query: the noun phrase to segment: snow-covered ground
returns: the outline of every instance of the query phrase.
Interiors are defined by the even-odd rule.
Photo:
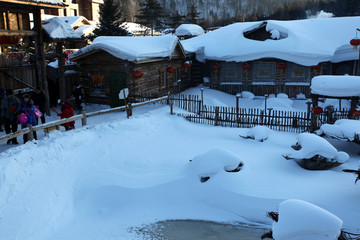
[[[295,162],[285,160],[282,155],[291,151],[291,145],[296,143],[298,134],[270,131],[263,142],[239,137],[247,134],[249,129],[227,128],[191,123],[175,115],[170,115],[168,106],[155,104],[135,109],[131,118],[127,119],[124,111],[90,118],[87,126],[83,127],[77,121],[75,130],[67,132],[52,132],[46,136],[40,133],[39,140],[15,146],[0,142],[0,240],[17,239],[27,240],[94,239],[142,239],[143,235],[128,230],[135,227],[170,219],[196,219],[237,224],[242,222],[256,224],[270,228],[274,222],[265,215],[269,211],[278,211],[280,203],[288,199],[297,199],[311,203],[333,214],[343,221],[342,227],[351,232],[360,232],[360,184],[354,184],[355,176],[341,171],[346,168],[357,169],[360,165],[359,146],[354,143],[328,139],[335,149],[349,153],[349,160],[339,167],[324,171],[311,171],[303,169]],[[206,104],[230,106],[235,106],[235,96],[209,89],[204,87],[204,100]],[[255,100],[240,98],[241,107],[263,107],[264,97],[255,97]],[[292,110],[306,110],[305,100],[292,100]],[[184,94],[200,94],[200,87],[187,90]],[[107,107],[98,105],[88,105],[87,112]],[[230,172],[241,163],[239,171]],[[52,116],[48,121],[57,117]]]

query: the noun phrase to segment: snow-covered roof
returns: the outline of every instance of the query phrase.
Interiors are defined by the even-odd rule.
[[[360,76],[353,76],[347,75],[341,76],[325,75],[317,76],[312,79],[311,84],[311,93],[316,94],[323,95],[331,97],[347,97],[360,96]]]
[[[84,35],[85,36],[93,32],[96,27],[95,25],[83,25],[81,26],[74,31],[79,35],[82,36]]]
[[[245,37],[244,33],[258,28],[264,24],[264,22],[251,22],[237,23],[230,25],[191,39],[183,40],[182,44],[186,52],[191,53],[196,53],[198,60],[203,61],[209,60],[242,62],[265,58],[276,58],[306,66],[316,65],[321,62],[338,62],[358,59],[358,51],[354,51],[349,42],[356,35],[356,28],[359,28],[360,17],[342,17],[340,18],[326,18],[286,21],[270,20],[266,21],[266,31],[272,34],[273,39],[268,39],[264,41],[253,40]],[[283,36],[277,40],[276,39],[279,35]]]
[[[144,35],[145,33],[150,34],[151,32],[151,28],[145,26],[137,23],[129,22],[125,22],[121,24],[120,27],[125,29],[126,30],[130,33],[134,35]],[[154,30],[154,34],[156,35],[160,35],[161,33],[157,31]]]
[[[43,27],[49,36],[51,38],[55,40],[66,39],[81,39],[81,36],[78,35],[70,25],[60,19],[56,17],[49,19],[45,22],[43,23]]]
[[[205,33],[203,28],[201,26],[194,24],[181,24],[175,31],[175,35],[180,36],[197,36],[201,35]]]
[[[33,3],[46,4],[52,5],[65,6],[65,3],[61,2],[63,1],[57,0],[25,0],[21,2],[29,2]]]
[[[70,59],[78,58],[87,53],[97,50],[102,50],[107,52],[115,57],[126,60],[131,61],[141,61],[159,58],[171,57],[174,50],[179,41],[177,37],[170,35],[164,36],[146,36],[142,37],[114,36],[101,36],[96,38],[91,45],[85,47],[70,55]]]

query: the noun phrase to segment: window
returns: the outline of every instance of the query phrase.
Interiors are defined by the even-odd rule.
[[[167,75],[165,69],[159,69],[160,85],[160,90],[167,88]]]
[[[310,69],[311,68],[303,66],[296,64],[288,64],[288,68],[289,68],[287,81],[296,82],[303,82],[308,80],[309,79]]]
[[[221,82],[241,82],[241,76],[242,72],[241,65],[237,63],[225,63],[221,64]]]
[[[253,81],[273,82],[275,78],[275,71],[276,65],[275,67],[275,62],[264,62],[260,61],[258,62],[254,62],[253,67]]]

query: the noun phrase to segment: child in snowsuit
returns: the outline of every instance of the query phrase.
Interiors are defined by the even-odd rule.
[[[68,102],[64,102],[61,107],[61,113],[57,113],[57,115],[61,117],[62,119],[65,118],[69,118],[73,116],[74,116],[74,112],[72,106],[72,104]],[[60,125],[63,126],[64,126],[66,131],[70,130],[75,129],[75,125],[74,127],[75,121],[65,123]]]

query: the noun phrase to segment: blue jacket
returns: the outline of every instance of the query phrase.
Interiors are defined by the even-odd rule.
[[[33,104],[21,103],[18,108],[17,111],[18,114],[24,113],[26,114],[28,119],[26,124],[29,124],[34,126],[37,125],[37,121],[34,113],[35,107]],[[24,125],[22,125],[22,127],[27,127]]]

